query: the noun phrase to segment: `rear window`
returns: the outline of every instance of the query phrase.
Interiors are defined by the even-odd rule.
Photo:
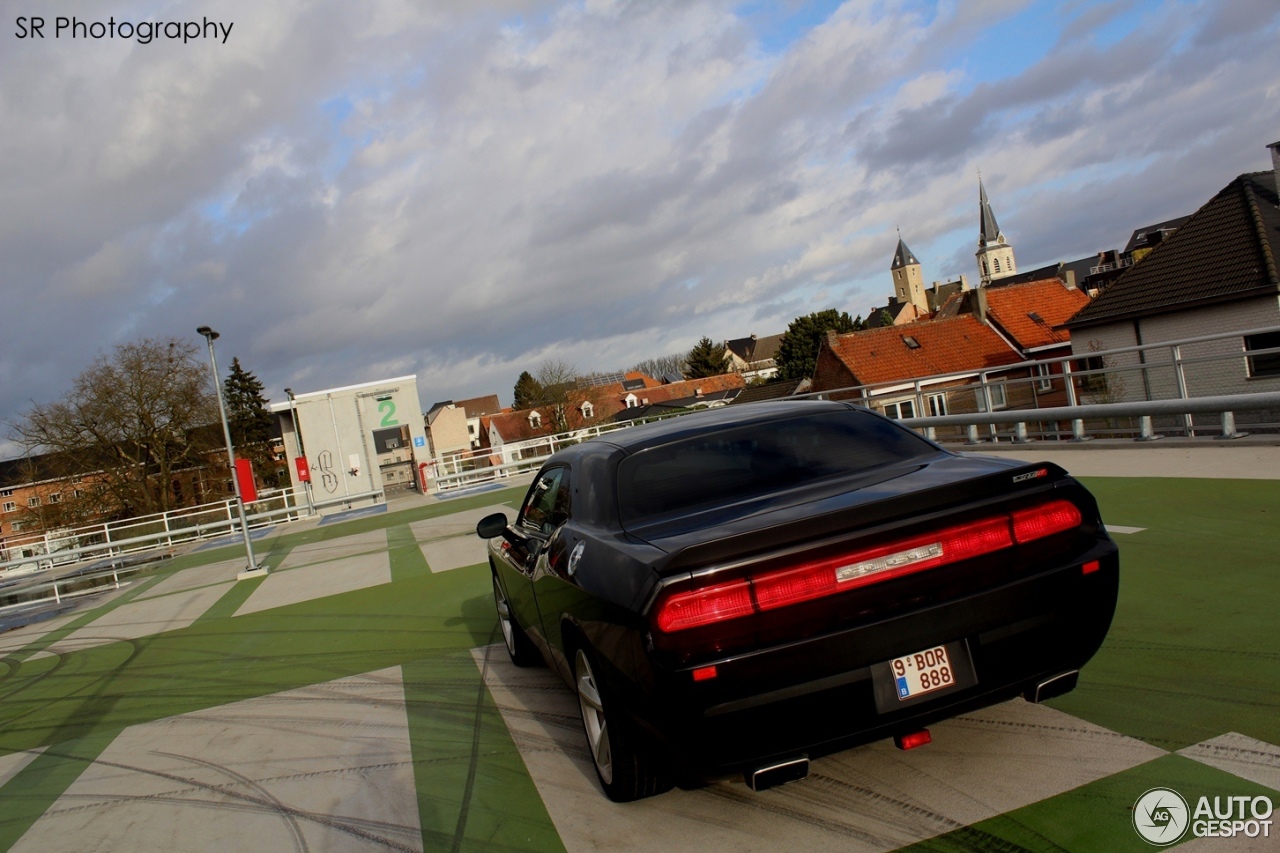
[[[624,526],[656,517],[733,503],[815,483],[861,474],[877,468],[931,456],[937,452],[931,444],[904,428],[863,411],[845,410],[727,429],[644,450],[622,460],[618,470],[619,512]]]

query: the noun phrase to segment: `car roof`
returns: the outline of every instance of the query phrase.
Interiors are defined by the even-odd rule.
[[[585,449],[595,446],[610,445],[629,454],[653,447],[727,428],[762,424],[828,412],[846,411],[857,408],[847,403],[832,401],[810,400],[790,401],[768,401],[738,406],[721,407],[687,414],[606,434],[579,446]]]

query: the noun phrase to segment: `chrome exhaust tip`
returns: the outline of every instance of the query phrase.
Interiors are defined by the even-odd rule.
[[[758,792],[790,782],[803,779],[808,775],[810,762],[807,755],[777,763],[767,765],[744,772],[744,780],[750,789]]]
[[[1079,670],[1074,670],[1059,674],[1028,689],[1023,695],[1026,700],[1033,703],[1039,703],[1064,694],[1072,690],[1077,686],[1079,675]]]

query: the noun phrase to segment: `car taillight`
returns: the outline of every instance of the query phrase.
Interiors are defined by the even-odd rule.
[[[1075,505],[1065,500],[1057,500],[1042,505],[1012,512],[1014,538],[1019,544],[1078,527],[1082,520],[1081,513]]]
[[[778,609],[987,554],[1075,528],[1083,521],[1079,509],[1067,500],[1056,500],[1032,507],[943,528],[938,531],[904,538],[861,551],[805,562],[796,566],[772,570],[705,587],[677,591],[661,601],[653,617],[656,628],[666,634]]]

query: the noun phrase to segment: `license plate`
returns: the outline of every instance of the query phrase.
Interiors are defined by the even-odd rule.
[[[893,659],[889,664],[894,679],[898,700],[905,700],[954,685],[958,679],[945,647],[937,646],[916,653]]]

